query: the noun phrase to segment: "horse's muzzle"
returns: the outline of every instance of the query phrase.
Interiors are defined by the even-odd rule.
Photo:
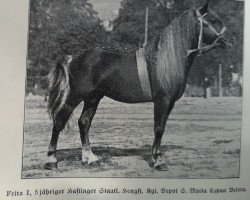
[[[226,49],[231,49],[233,47],[234,43],[233,39],[230,40],[230,41],[227,39],[223,37],[221,37],[217,42],[219,47]]]

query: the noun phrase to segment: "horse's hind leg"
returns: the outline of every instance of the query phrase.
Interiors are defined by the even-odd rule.
[[[87,164],[86,163],[90,164],[98,161],[98,160],[97,156],[94,155],[90,147],[89,136],[89,129],[91,125],[92,120],[96,112],[100,99],[94,99],[96,100],[85,101],[84,104],[84,108],[78,121],[80,131],[80,135],[82,144],[82,160],[83,164]]]
[[[157,99],[154,103],[154,131],[155,135],[153,144],[152,153],[152,159],[155,167],[157,168],[164,167],[165,163],[162,158],[161,152],[160,149],[161,141],[165,128],[168,117],[174,105],[174,101],[169,100],[166,96],[165,98],[161,98]],[[166,169],[168,168],[165,165]]]
[[[55,155],[57,147],[58,138],[60,133],[64,128],[67,122],[73,111],[81,101],[80,99],[69,98],[66,102],[62,109],[59,111],[54,120],[53,123],[52,135],[49,147],[47,154],[49,159],[50,160],[46,163],[45,168],[49,169],[55,167],[57,162]]]

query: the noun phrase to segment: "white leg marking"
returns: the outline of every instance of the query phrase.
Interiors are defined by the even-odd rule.
[[[50,156],[48,156],[48,162],[51,163],[57,163],[57,159],[53,154]]]
[[[88,164],[98,161],[98,157],[95,155],[94,155],[92,151],[91,151],[89,155],[89,157]]]
[[[91,151],[91,148],[90,150],[82,149],[82,162],[84,163],[88,163],[88,164],[98,161],[98,157],[92,153],[94,152]]]

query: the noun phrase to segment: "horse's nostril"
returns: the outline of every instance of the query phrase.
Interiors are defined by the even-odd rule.
[[[234,45],[234,44],[230,42],[226,42],[225,45],[227,49],[231,49]]]
[[[227,48],[229,49],[233,47],[234,45],[234,40],[232,39],[228,40],[229,41],[225,40],[224,41],[225,43]]]

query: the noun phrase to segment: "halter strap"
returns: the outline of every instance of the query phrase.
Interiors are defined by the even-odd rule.
[[[218,41],[226,30],[226,26],[225,28],[224,26],[219,34],[216,29],[209,23],[204,19],[207,14],[206,12],[204,15],[201,15],[201,14],[198,8],[196,11],[197,19],[198,20],[200,25],[199,37],[198,44],[198,49],[188,50],[188,56],[192,53],[197,52],[197,50],[199,54],[201,54],[210,50],[219,45],[217,42],[219,42]],[[217,36],[217,37],[214,42],[210,45],[208,45],[202,46],[203,38],[203,26],[204,24],[208,26],[210,30],[216,34]]]
[[[196,15],[197,13],[198,20],[200,24],[200,30],[198,44],[198,49],[201,54],[200,49],[201,51],[201,49],[203,38],[203,21],[204,17],[208,14],[206,13],[203,15],[200,14],[199,10],[196,10]]]

